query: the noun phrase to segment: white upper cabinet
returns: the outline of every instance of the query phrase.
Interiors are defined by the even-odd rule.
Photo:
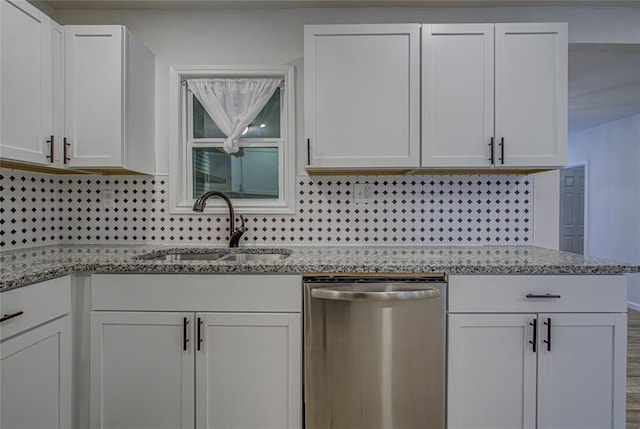
[[[1,89],[0,158],[5,161],[19,162],[47,166],[61,164],[61,128],[53,122],[60,119],[60,113],[53,110],[61,106],[62,89],[61,74],[62,60],[61,27],[26,1],[7,1],[0,2],[1,27]]]
[[[422,167],[485,167],[491,165],[491,140],[494,136],[494,24],[433,24],[422,26],[422,156],[421,163]]]
[[[305,99],[306,169],[416,168],[420,163],[420,24],[367,24],[363,25],[337,25],[305,26]]]
[[[155,56],[122,26],[65,26],[65,131],[68,147],[69,165],[76,168],[133,171],[152,175],[155,171],[154,138],[155,98]]]
[[[511,167],[531,166],[538,167],[554,167],[566,165],[567,138],[568,64],[568,50],[567,25],[555,23],[519,23],[517,24],[495,24],[495,31],[495,110],[496,164]]]
[[[514,24],[445,24],[423,25],[422,42],[422,119],[422,166],[459,168],[480,167],[534,168],[557,167],[566,164],[567,135],[567,24],[549,23],[518,23]]]

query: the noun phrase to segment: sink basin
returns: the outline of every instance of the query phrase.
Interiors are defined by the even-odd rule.
[[[172,262],[187,261],[209,261],[218,260],[225,253],[217,252],[200,252],[196,253],[187,251],[180,252],[175,252],[163,254],[158,255],[158,254],[147,256],[141,258],[147,260],[162,261]]]
[[[176,249],[168,251],[157,252],[147,255],[139,256],[140,259],[155,261],[175,262],[186,261],[205,261],[244,262],[264,262],[277,261],[285,259],[290,256],[290,251],[283,249],[275,249],[271,252],[264,248],[261,252],[254,249],[235,249],[231,250],[227,249],[221,249],[213,251],[207,251],[191,249]]]
[[[234,262],[264,262],[277,261],[285,259],[290,256],[289,254],[277,253],[229,253],[217,259],[221,261]]]

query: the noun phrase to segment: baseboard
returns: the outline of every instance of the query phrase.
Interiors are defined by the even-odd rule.
[[[635,310],[640,311],[640,304],[634,302],[628,301],[628,308]]]

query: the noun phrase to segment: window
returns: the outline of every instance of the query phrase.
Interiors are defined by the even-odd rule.
[[[172,117],[170,151],[170,201],[173,213],[191,213],[194,200],[205,192],[214,190],[223,192],[229,196],[238,212],[244,214],[276,214],[295,213],[294,119],[293,66],[253,66],[233,67],[201,66],[197,67],[173,67],[171,79],[171,100],[170,113]],[[256,117],[245,129],[240,138],[240,150],[234,154],[227,154],[223,148],[225,135],[207,113],[198,99],[188,88],[185,80],[206,77],[230,79],[257,77],[281,78],[282,82]],[[215,198],[207,202],[206,213],[226,213],[226,206]]]

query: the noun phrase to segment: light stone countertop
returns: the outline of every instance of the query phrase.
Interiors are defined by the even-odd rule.
[[[166,273],[415,273],[443,272],[449,274],[615,274],[640,272],[640,265],[627,264],[531,246],[415,246],[303,246],[245,247],[239,251],[261,252],[278,251],[292,253],[288,258],[278,261],[241,263],[220,261],[159,261],[139,259],[143,255],[168,253],[188,249],[195,252],[220,251],[225,252],[230,250],[222,247],[188,247],[148,245],[59,245],[4,252],[0,252],[0,292],[75,272]]]

